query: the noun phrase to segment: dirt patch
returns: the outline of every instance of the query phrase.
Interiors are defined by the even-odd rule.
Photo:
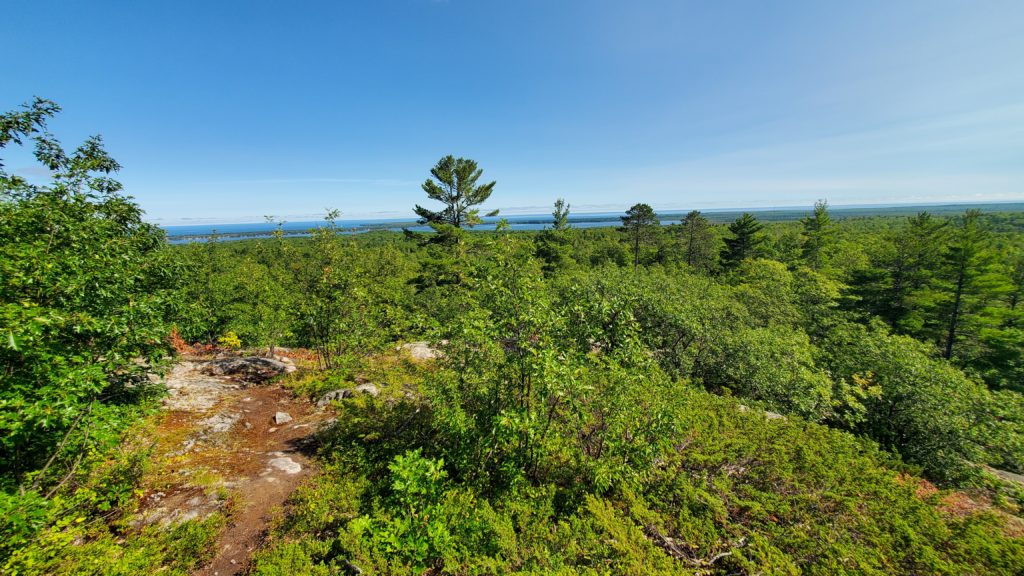
[[[311,437],[322,421],[329,417],[306,401],[295,399],[289,391],[276,384],[258,384],[205,373],[206,360],[191,358],[178,364],[167,378],[169,395],[165,402],[166,410],[155,432],[155,468],[147,477],[145,494],[135,522],[138,527],[150,524],[168,525],[190,519],[202,519],[217,512],[226,514],[228,523],[220,538],[215,558],[195,574],[223,576],[244,573],[251,557],[265,535],[273,510],[281,506],[296,487],[310,472]],[[274,415],[280,412],[286,413],[293,419],[283,424],[275,424]]]
[[[1024,519],[994,505],[990,497],[978,491],[952,491],[942,497],[938,507],[944,514],[956,518],[960,518],[986,512],[994,514],[1002,520],[1001,529],[1006,536],[1017,538],[1024,537]]]

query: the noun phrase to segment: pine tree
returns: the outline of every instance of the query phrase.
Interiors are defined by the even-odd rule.
[[[688,265],[704,272],[709,272],[715,268],[718,258],[718,251],[716,247],[716,238],[710,221],[697,210],[692,210],[681,221],[680,233],[685,260]]]
[[[937,331],[943,357],[951,359],[965,343],[976,347],[979,329],[990,328],[993,320],[990,306],[998,297],[1012,290],[1009,280],[998,267],[998,255],[993,246],[990,232],[978,210],[969,210],[959,220],[951,235],[944,255],[939,277],[931,299],[935,313],[931,327]],[[972,356],[966,353],[959,356]]]
[[[1007,324],[1010,326],[1016,326],[1020,324],[1017,318],[1023,310],[1021,305],[1024,300],[1024,249],[1017,248],[1011,254],[1009,258],[1009,277],[1011,284],[1011,289],[1007,296],[1007,304],[1011,314]]]
[[[625,216],[620,217],[624,225],[619,230],[625,232],[633,251],[634,261],[634,268],[638,267],[640,262],[640,255],[642,246],[654,239],[660,222],[651,206],[644,203],[639,203],[634,205],[627,211]]]
[[[552,229],[556,231],[563,231],[570,228],[569,221],[569,215],[570,205],[566,203],[564,199],[560,198],[554,202],[554,209],[552,213],[553,219],[553,224]]]
[[[443,203],[446,207],[436,212],[416,204],[414,211],[421,219],[422,223],[434,225],[447,225],[455,228],[470,227],[480,223],[479,211],[473,207],[481,204],[489,198],[496,184],[494,181],[480,185],[476,185],[483,172],[474,160],[444,156],[430,171],[434,179],[427,179],[422,186],[429,198]]]
[[[733,268],[740,264],[743,260],[758,257],[760,246],[763,242],[763,238],[759,234],[763,227],[755,217],[748,213],[744,213],[729,226],[729,231],[733,237],[725,239],[725,247],[722,253],[723,264],[728,268]]]
[[[870,267],[857,271],[852,286],[866,311],[879,316],[892,327],[904,333],[920,334],[924,321],[922,301],[928,300],[928,293],[941,262],[944,236],[948,222],[934,217],[925,211],[909,218],[897,228],[885,234],[877,250],[873,253]]]
[[[889,321],[891,325],[906,331],[912,331],[912,327],[921,323],[917,299],[930,287],[940,266],[942,258],[942,245],[948,222],[934,218],[928,212],[922,212],[908,219],[907,224],[898,231],[894,237],[892,258],[886,263],[887,273],[890,281],[885,304],[880,311],[881,315]]]
[[[826,250],[831,243],[834,236],[834,226],[828,212],[828,203],[824,200],[820,200],[815,203],[812,215],[800,220],[803,227],[803,236],[802,257],[810,268],[818,270],[827,265]]]
[[[982,354],[972,360],[970,364],[984,379],[986,383],[995,388],[1009,388],[1024,392],[1024,307],[1020,304],[1024,298],[1024,254],[1019,247],[1010,247],[1004,249],[999,256],[1006,282],[1005,286],[1001,286],[1000,306],[987,310],[993,317],[991,323],[996,326],[979,331],[978,337],[982,346]]]
[[[431,170],[432,179],[428,178],[421,186],[429,198],[445,204],[443,209],[434,211],[415,204],[414,211],[420,218],[420,223],[429,225],[435,233],[427,238],[404,229],[407,237],[417,240],[428,248],[428,258],[423,261],[423,272],[413,283],[422,291],[432,286],[459,285],[463,280],[466,250],[462,229],[482,223],[477,206],[486,201],[492,193],[496,183],[477,184],[483,172],[473,160],[448,155],[440,159]],[[498,214],[496,209],[487,216]]]
[[[569,223],[569,215],[570,205],[560,198],[554,202],[552,227],[540,233],[537,245],[537,256],[544,262],[543,269],[545,273],[550,274],[562,268],[573,259],[569,255],[571,227]]]

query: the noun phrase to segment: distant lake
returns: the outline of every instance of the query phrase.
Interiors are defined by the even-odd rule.
[[[193,240],[207,237],[215,233],[225,239],[268,237],[277,228],[276,224],[263,222],[253,223],[210,224],[162,226],[171,240]],[[414,219],[375,219],[343,220],[339,219],[335,222],[343,233],[361,233],[375,230],[398,231],[405,229],[422,232],[431,230],[429,226],[419,225]],[[509,223],[512,230],[541,230],[551,227],[552,217],[549,213],[538,215],[518,215],[504,217]],[[572,226],[582,228],[618,225],[620,213],[599,213],[592,214],[571,215],[570,222]],[[324,221],[308,221],[285,222],[281,228],[288,236],[298,236],[309,235],[309,230],[326,225]],[[476,226],[474,230],[492,230],[502,217],[483,217],[484,223]]]
[[[833,218],[912,215],[924,210],[937,215],[958,214],[972,207],[987,212],[1024,211],[1024,202],[1013,203],[898,205],[833,206],[829,209]],[[172,243],[183,243],[203,240],[215,233],[221,241],[269,237],[278,225],[264,222],[253,223],[203,224],[162,226]],[[763,221],[789,221],[796,220],[810,213],[812,207],[784,207],[778,208],[724,209],[701,210],[702,214],[714,223],[731,222],[744,212],[749,212]],[[338,220],[337,224],[342,233],[355,234],[376,230],[399,231],[405,228],[415,231],[429,231],[430,227],[417,224],[413,219],[394,218],[390,219],[360,219]],[[601,213],[574,213],[569,216],[570,225],[577,228],[618,226],[623,212],[605,212]],[[543,230],[552,226],[552,218],[550,214],[504,216],[513,231]],[[310,231],[325,224],[323,220],[287,222],[281,227],[288,236],[308,236]],[[662,225],[677,224],[688,211],[667,211],[657,213]],[[493,230],[495,225],[502,217],[488,217],[474,230]]]

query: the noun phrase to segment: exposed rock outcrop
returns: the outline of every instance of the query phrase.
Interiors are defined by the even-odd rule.
[[[418,341],[404,344],[399,347],[399,350],[407,353],[412,359],[421,361],[432,360],[436,359],[442,356],[442,352],[425,341]]]
[[[213,360],[202,366],[201,371],[205,374],[217,376],[231,376],[251,382],[263,382],[283,373],[295,371],[295,366],[276,359],[255,356],[224,358]]]

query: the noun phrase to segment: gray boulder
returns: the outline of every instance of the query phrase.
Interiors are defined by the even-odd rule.
[[[262,382],[288,371],[290,366],[278,360],[256,356],[217,359],[206,363],[201,370],[205,374],[220,376],[231,376],[254,382]]]
[[[380,392],[377,386],[373,384],[369,383],[365,383],[359,385],[354,388],[355,392],[357,392],[370,395],[370,396],[377,397]]]
[[[353,396],[353,390],[349,389],[336,389],[325,394],[317,401],[317,406],[321,408],[325,407],[332,402],[341,400]]]
[[[369,383],[364,383],[356,386],[350,389],[338,389],[325,393],[317,402],[318,408],[324,408],[332,402],[350,398],[358,394],[365,394],[376,397],[380,394],[380,390],[376,385]]]

